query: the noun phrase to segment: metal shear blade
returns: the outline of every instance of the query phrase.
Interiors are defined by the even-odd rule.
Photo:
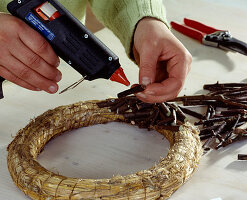
[[[235,38],[231,36],[232,35],[228,31],[216,29],[191,19],[184,18],[184,24],[186,25],[182,25],[172,21],[171,24],[172,28],[173,28],[183,34],[200,41],[202,44],[206,45],[220,48],[225,50],[237,52],[243,54],[243,55],[247,55],[247,43],[246,43]]]

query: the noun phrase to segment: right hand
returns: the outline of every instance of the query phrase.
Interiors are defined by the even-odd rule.
[[[61,80],[62,74],[57,68],[59,64],[59,59],[50,45],[39,33],[31,28],[26,24],[22,21],[15,17],[8,14],[0,13],[0,76],[20,86],[31,90],[38,91],[43,90],[49,93],[56,93],[58,89],[57,82]]]
[[[139,74],[139,83],[148,86],[143,92],[136,94],[139,99],[145,102],[152,103],[164,102],[175,98],[181,90],[185,82],[187,74],[190,70],[190,66],[192,61],[192,57],[188,51],[177,38],[176,38],[162,21],[152,18],[146,17],[138,22],[134,35],[133,54],[140,69]]]

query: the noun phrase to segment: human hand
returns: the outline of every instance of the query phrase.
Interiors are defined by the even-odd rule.
[[[162,102],[173,99],[178,95],[184,84],[187,75],[190,69],[190,65],[192,61],[192,57],[190,54],[182,44],[170,31],[164,23],[156,19],[152,18],[143,18],[138,24],[134,36],[133,54],[137,63],[139,66],[139,80],[140,84],[147,85],[147,87],[144,92],[137,94],[137,97],[143,101],[150,103]]]
[[[59,59],[47,41],[37,32],[31,28],[23,22],[17,18],[8,14],[0,13],[0,76],[18,85],[28,89],[36,91],[43,90],[49,93],[53,93],[57,92],[58,88],[57,82],[61,79],[61,72],[57,68],[59,64]]]

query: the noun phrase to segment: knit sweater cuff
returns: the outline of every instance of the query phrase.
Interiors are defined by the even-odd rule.
[[[136,26],[141,19],[145,17],[150,17],[158,19],[165,23],[168,26],[166,18],[166,11],[164,6],[162,2],[162,0],[141,0],[139,1],[133,1],[133,3],[131,3],[127,4],[126,12],[120,12],[116,17],[120,20],[114,19],[115,23],[118,23],[122,26],[120,27],[118,25],[113,27],[119,27],[119,28],[114,31],[122,43],[125,48],[127,55],[133,60],[132,51],[133,37]],[[120,23],[124,18],[124,23]],[[127,11],[127,16],[126,14]]]

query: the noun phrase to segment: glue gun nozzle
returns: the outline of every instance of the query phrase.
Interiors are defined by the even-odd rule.
[[[123,70],[120,66],[112,75],[110,78],[111,81],[114,81],[125,85],[128,86],[130,85],[130,83],[125,75]]]

